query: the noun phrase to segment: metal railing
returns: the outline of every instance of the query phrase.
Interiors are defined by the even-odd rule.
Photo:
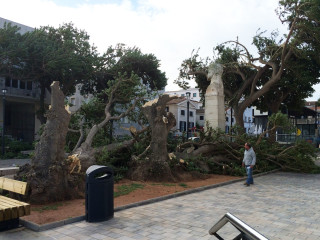
[[[267,238],[262,235],[242,221],[236,217],[229,213],[226,213],[209,231],[209,235],[214,235],[217,239],[221,240],[225,239],[220,236],[219,236],[217,232],[226,224],[229,222],[231,224],[240,231],[240,234],[233,239],[236,240],[268,240]]]

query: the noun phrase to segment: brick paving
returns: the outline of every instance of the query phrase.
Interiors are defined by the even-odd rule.
[[[83,221],[41,232],[35,232],[25,228],[21,228],[0,233],[0,239],[23,240],[39,239],[48,240],[83,240],[113,240],[122,240],[149,239],[153,240],[170,239],[217,239],[208,234],[209,229],[228,211],[243,221],[269,239],[293,240],[297,239],[302,240],[320,239],[320,175],[277,172],[255,178],[255,185],[246,187],[240,182],[227,185],[150,204],[115,212],[115,217],[108,221],[97,223],[90,223]],[[239,232],[229,223],[217,233],[226,239],[233,239]]]

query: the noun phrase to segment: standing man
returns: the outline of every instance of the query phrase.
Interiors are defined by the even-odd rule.
[[[244,147],[245,147],[244,157],[243,159],[242,166],[246,168],[247,178],[246,183],[245,181],[244,185],[249,186],[254,183],[252,173],[253,175],[253,168],[256,162],[256,155],[250,143],[245,143]]]

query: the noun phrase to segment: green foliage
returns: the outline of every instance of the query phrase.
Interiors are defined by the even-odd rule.
[[[314,159],[316,158],[316,154],[317,150],[313,145],[305,141],[297,141],[293,147],[289,149],[285,152],[285,159],[279,158],[277,160],[282,163],[282,162],[292,169],[287,169],[289,170],[298,171],[296,172],[315,173],[320,173],[320,167],[316,166],[314,163]]]
[[[180,183],[179,186],[186,188],[190,187],[188,185],[184,183]]]
[[[102,153],[96,156],[97,162],[97,164],[108,166],[112,168],[114,172],[114,178],[116,182],[121,179],[125,176],[127,171],[128,171],[128,165],[131,159],[131,155],[130,151],[126,150],[119,152],[110,152],[106,150],[105,149]]]
[[[278,113],[273,113],[272,115],[268,117],[268,125],[271,127],[275,127],[284,129],[286,132],[291,133],[295,131],[294,127],[290,122],[288,118],[288,115],[284,114],[280,113],[282,112],[276,112]]]
[[[206,131],[200,132],[200,137],[201,141],[206,142],[213,142],[218,141],[225,137],[225,133],[219,128],[214,129],[210,126],[208,122],[206,122]]]
[[[128,78],[131,76],[135,75],[139,81],[141,80],[142,84],[146,86],[151,90],[160,90],[164,88],[167,82],[167,79],[164,72],[159,71],[160,64],[159,60],[152,54],[143,54],[140,49],[136,47],[131,48],[123,44],[118,44],[115,46],[110,46],[100,59],[96,77],[90,81],[83,82],[82,91],[88,93],[100,93],[109,87],[113,85],[115,80],[121,78]],[[127,88],[121,88],[122,90],[129,91],[133,86],[127,86]],[[129,96],[126,101],[131,99]]]
[[[21,153],[21,151],[32,150],[34,149],[32,143],[15,140],[10,139],[5,137],[5,155],[0,157],[3,159],[22,158],[27,158],[30,156]],[[0,144],[2,145],[2,140],[1,138]]]
[[[144,187],[144,185],[135,183],[133,183],[129,185],[121,185],[117,187],[117,191],[114,192],[114,198],[124,195],[126,195],[138,189],[143,189]]]
[[[257,157],[257,161],[254,169],[254,173],[258,173],[270,171],[276,169],[280,169],[288,171],[292,171],[308,173],[320,173],[320,167],[316,166],[314,160],[316,156],[317,149],[311,144],[305,141],[299,141],[289,146],[280,144],[276,142],[270,142],[267,138],[263,138],[258,145],[258,138],[245,134],[238,134],[232,135],[232,137],[209,128],[208,130],[208,136],[210,136],[210,142],[215,144],[213,148],[215,150],[206,155],[186,158],[182,164],[178,159],[173,159],[170,166],[173,170],[176,165],[182,166],[188,171],[196,171],[202,173],[225,174],[225,175],[244,176],[246,175],[245,169],[241,166],[244,153],[244,144],[247,142],[251,143]],[[270,117],[270,122],[276,125],[279,124],[286,127],[287,119],[284,115],[279,113]]]

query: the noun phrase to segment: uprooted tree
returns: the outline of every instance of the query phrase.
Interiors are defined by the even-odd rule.
[[[34,203],[44,203],[75,198],[84,196],[84,173],[89,166],[96,163],[95,156],[104,149],[100,148],[93,149],[92,144],[93,138],[97,132],[111,120],[119,119],[129,114],[135,107],[141,96],[138,95],[132,102],[128,104],[127,110],[119,115],[112,116],[110,112],[110,108],[112,104],[119,100],[118,92],[125,89],[129,97],[130,93],[130,88],[133,95],[137,89],[141,90],[142,86],[139,86],[139,80],[134,74],[129,77],[122,76],[118,78],[106,92],[108,96],[108,100],[105,107],[105,117],[103,121],[95,125],[90,129],[84,142],[76,149],[72,155],[66,156],[65,149],[66,136],[70,119],[70,114],[65,110],[64,96],[59,87],[59,82],[54,82],[51,87],[51,106],[46,115],[47,121],[39,142],[36,146],[35,153],[30,165],[25,165],[16,176],[20,179],[25,179],[30,185],[30,201]],[[135,138],[130,141],[121,143],[121,145],[134,144]]]
[[[67,163],[64,149],[66,136],[70,119],[70,114],[66,111],[64,101],[64,96],[59,86],[59,82],[53,82],[51,85],[51,108],[46,112],[47,121],[40,139],[35,149],[35,154],[31,161],[31,165],[28,164],[23,166],[18,174],[18,178],[25,179],[30,185],[30,201],[33,203],[41,203],[50,202],[74,198],[84,196],[83,176],[70,174],[70,165]]]

